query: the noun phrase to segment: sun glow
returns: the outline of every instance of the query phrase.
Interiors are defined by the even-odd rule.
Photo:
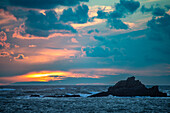
[[[37,72],[32,72],[22,75],[15,76],[11,77],[0,77],[0,80],[4,81],[10,84],[10,83],[23,82],[46,82],[50,81],[63,80],[66,78],[70,77],[75,78],[99,78],[102,76],[94,75],[90,75],[82,73],[75,73],[67,71],[41,71]]]

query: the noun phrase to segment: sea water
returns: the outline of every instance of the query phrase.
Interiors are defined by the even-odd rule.
[[[170,112],[170,97],[119,97],[111,96],[111,95],[107,97],[87,97],[89,96],[96,93],[104,91],[108,91],[107,90],[109,86],[107,85],[91,85],[93,86],[87,85],[59,85],[61,86],[55,85],[20,85],[16,86],[0,86],[0,112],[5,113],[13,113],[11,112],[18,113],[22,113],[26,112],[31,113],[31,112],[35,113],[42,112],[47,113],[45,112],[54,113],[102,113],[113,112],[113,113],[117,112],[121,113],[128,112],[130,113],[135,112],[141,112],[141,113],[145,112],[166,113]],[[170,86],[159,86],[159,90],[163,92],[166,92],[169,96],[170,92]],[[79,95],[82,97],[60,97],[62,98],[56,97],[60,95]],[[29,97],[32,95],[39,95],[39,97]],[[44,97],[46,96],[55,96],[53,97]],[[146,87],[150,87],[152,86],[148,86]]]

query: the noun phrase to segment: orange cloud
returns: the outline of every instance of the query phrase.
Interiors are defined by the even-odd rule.
[[[5,11],[2,9],[0,9],[0,15],[1,21],[0,19],[0,24],[5,24],[15,21],[17,21],[16,17],[8,12],[9,11]]]
[[[28,57],[26,57],[22,54],[18,54],[18,56],[13,58],[16,60],[21,60],[26,58]]]
[[[80,51],[75,50],[61,49],[39,49],[31,48],[33,49],[28,49],[18,50],[15,52],[24,53],[26,52],[27,55],[28,53],[27,57],[23,57],[25,58],[21,60],[17,60],[15,57],[15,60],[22,63],[31,64],[47,63],[49,63],[60,60],[69,59],[71,57],[73,57],[81,53],[80,52]],[[33,53],[35,54],[32,54]]]
[[[0,41],[6,41],[7,39],[6,33],[3,31],[1,31],[0,34]]]
[[[0,47],[5,49],[9,49],[10,47],[10,43],[2,42],[0,42]]]
[[[0,57],[6,57],[10,55],[8,52],[0,52]]]
[[[10,83],[21,82],[45,82],[57,80],[62,80],[68,77],[79,78],[100,78],[100,76],[96,76],[96,75],[91,76],[86,74],[78,73],[74,73],[66,71],[40,71],[38,72],[32,72],[22,75],[15,76],[11,77],[0,77],[0,81],[3,81],[10,84]]]
[[[29,45],[29,47],[38,47],[35,45]]]
[[[72,43],[78,43],[78,41],[74,38],[71,39]]]
[[[21,46],[17,45],[14,45],[15,48],[19,48]]]

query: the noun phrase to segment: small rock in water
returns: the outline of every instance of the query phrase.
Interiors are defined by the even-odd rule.
[[[64,95],[64,97],[80,97],[80,95]]]
[[[40,97],[40,95],[32,95],[29,97]]]
[[[45,95],[47,96],[43,96],[46,97],[58,97],[54,95]]]

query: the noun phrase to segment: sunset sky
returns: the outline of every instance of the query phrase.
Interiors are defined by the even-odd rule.
[[[125,79],[130,76],[134,76],[145,84],[170,85],[170,0],[90,0],[0,0],[0,85],[21,84],[46,84],[67,85],[71,84],[76,85],[106,85],[114,84],[121,79]]]

